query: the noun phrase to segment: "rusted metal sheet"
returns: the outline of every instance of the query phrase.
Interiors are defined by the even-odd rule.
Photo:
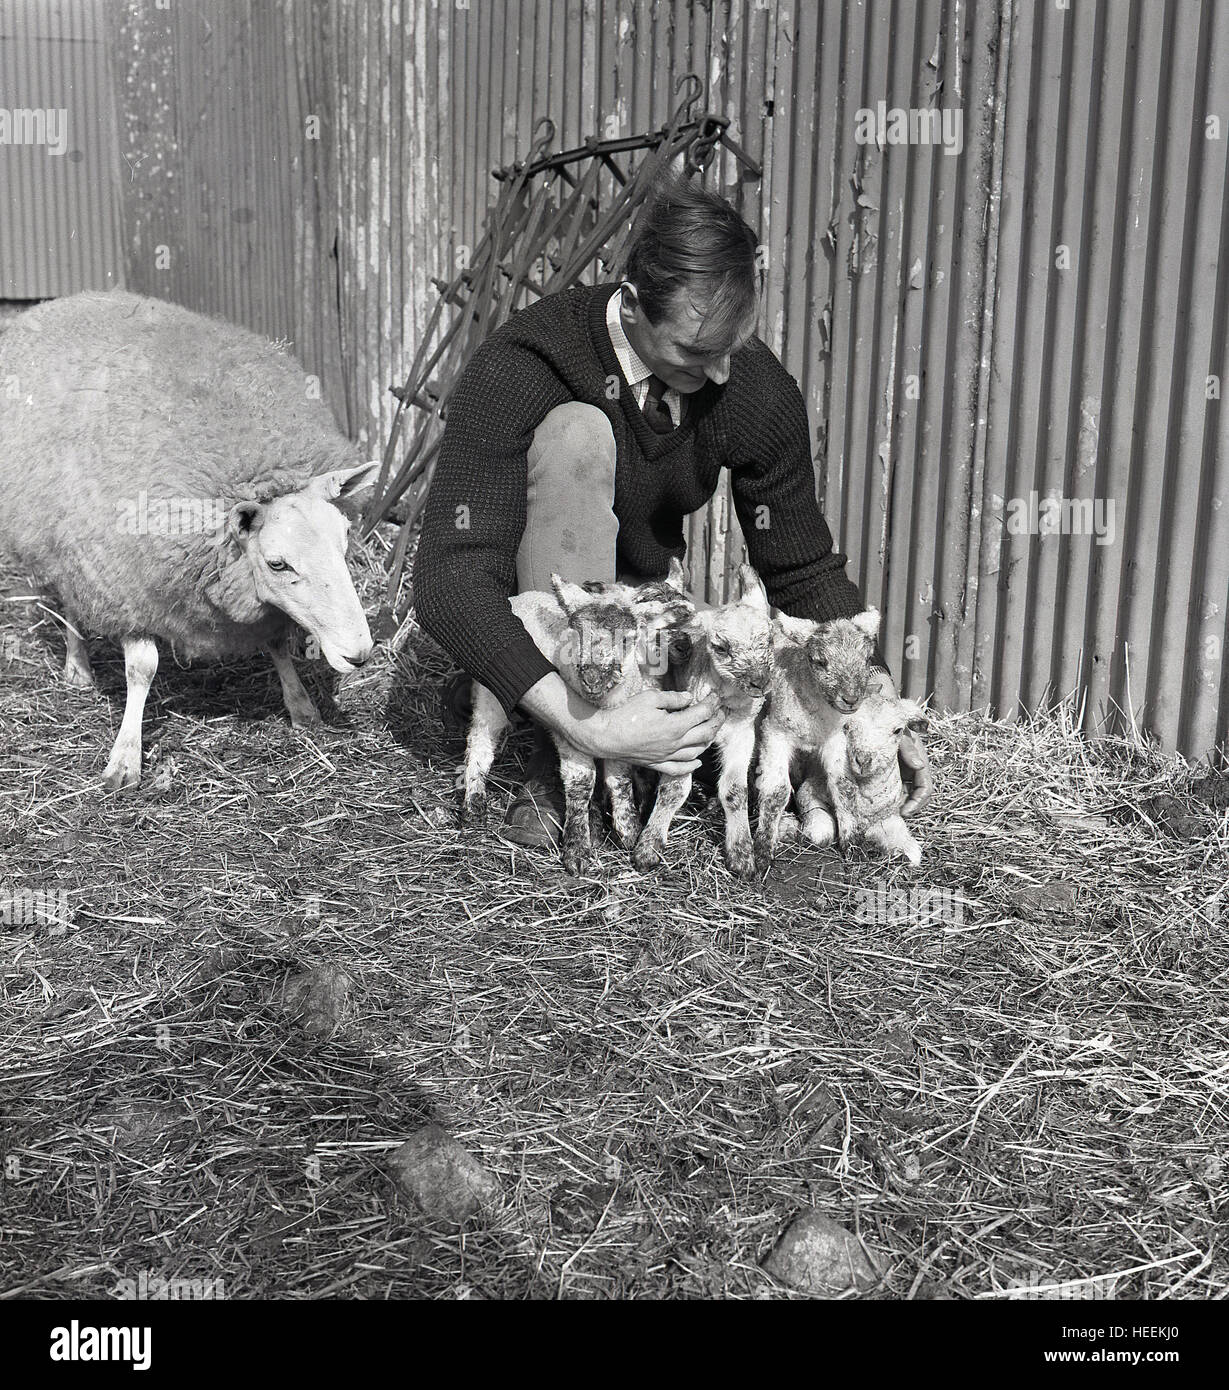
[[[1220,403],[1229,328],[1226,161],[1229,144],[1229,0],[1082,0],[1065,8],[1038,0],[539,0],[199,1],[166,10],[130,0],[107,7],[123,179],[124,239],[130,283],[291,340],[348,430],[378,454],[397,406],[387,387],[404,379],[434,306],[433,276],[450,280],[477,242],[497,186],[490,173],[526,153],[537,117],[556,122],[558,149],[662,126],[678,101],[677,79],[694,71],[764,174],[756,184],[721,154],[708,175],[758,229],[767,268],[761,331],[799,381],[814,430],[817,494],[867,599],[885,611],[884,652],[907,692],[1007,715],[1054,695],[1075,695],[1090,729],[1119,718],[1196,757],[1226,737],[1229,714],[1229,426]],[[741,546],[726,486],[688,526],[694,569],[705,597],[722,598]],[[960,114],[961,151],[858,134],[863,113]],[[1041,522],[1046,497],[1096,506],[1085,532]],[[102,6],[45,3],[47,12],[97,16]],[[26,196],[4,231],[28,238]]]
[[[124,284],[118,215],[120,171],[109,62],[102,15],[105,0],[0,0],[0,299],[35,299]]]

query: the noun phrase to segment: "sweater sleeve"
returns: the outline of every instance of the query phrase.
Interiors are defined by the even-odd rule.
[[[447,421],[424,515],[413,579],[416,616],[423,627],[464,670],[492,691],[509,714],[527,690],[556,668],[539,650],[507,602],[515,587],[517,553],[526,521],[527,455],[537,424],[564,396],[560,382],[545,362],[533,352],[497,333],[478,348],[461,375],[449,404]]]
[[[745,386],[731,409],[727,447],[733,500],[751,562],[763,580],[771,602],[791,616],[821,621],[857,615],[865,607],[858,589],[846,574],[847,557],[835,549],[831,532],[817,502],[806,407],[797,384],[769,348],[757,337],[743,350],[750,355]],[[888,670],[877,642],[873,658],[875,666]]]

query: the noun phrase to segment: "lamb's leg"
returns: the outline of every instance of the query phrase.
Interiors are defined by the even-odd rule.
[[[158,658],[156,646],[151,638],[134,636],[123,640],[127,686],[127,699],[120,729],[102,777],[103,786],[112,791],[139,785],[141,774],[143,713],[147,695],[157,670]]]
[[[755,858],[761,868],[766,868],[776,853],[780,820],[790,797],[791,789],[789,771],[791,747],[787,738],[776,730],[766,730],[763,736],[757,774],[757,789],[759,801],[759,810],[754,846]]]
[[[808,764],[804,770],[805,774],[795,793],[802,836],[814,845],[823,846],[833,843],[836,837],[836,825],[823,784],[821,771],[817,764]]]
[[[266,647],[280,680],[285,705],[289,713],[292,726],[296,728],[319,726],[323,721],[317,707],[301,681],[289,652],[288,638],[284,636]]]
[[[725,855],[727,866],[733,874],[745,877],[753,875],[756,868],[747,807],[748,803],[750,769],[755,747],[755,723],[748,720],[729,731],[721,745],[721,771],[718,787],[718,795],[725,813]]]
[[[898,854],[904,857],[915,866],[920,864],[922,854],[920,845],[911,833],[903,819],[898,814],[867,828],[863,835],[866,841],[881,848],[888,854]]]
[[[475,681],[472,688],[472,712],[463,773],[463,790],[462,823],[468,826],[482,825],[487,813],[486,785],[491,766],[501,744],[509,722],[501,704],[492,692]]]
[[[633,863],[642,871],[650,871],[661,864],[672,820],[689,795],[692,783],[692,774],[686,773],[679,775],[662,775],[659,782],[655,803],[633,853]]]
[[[634,785],[630,764],[618,761],[605,761],[603,770],[604,780],[610,796],[612,821],[616,838],[623,849],[631,850],[636,845],[641,833],[641,824],[635,802]]]
[[[87,641],[69,619],[65,619],[66,653],[63,675],[64,683],[71,688],[86,690],[93,689],[95,684],[89,657]]]
[[[595,867],[592,844],[589,813],[596,782],[596,766],[593,760],[560,739],[556,739],[560,755],[560,770],[565,798],[565,816],[563,832],[563,861],[566,872],[576,875],[589,871]]]

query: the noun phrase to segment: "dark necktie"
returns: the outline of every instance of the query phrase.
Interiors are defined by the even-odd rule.
[[[648,377],[648,390],[643,408],[643,413],[651,428],[657,433],[662,435],[673,433],[675,426],[670,411],[663,399],[664,393],[668,388],[665,382],[654,374]]]

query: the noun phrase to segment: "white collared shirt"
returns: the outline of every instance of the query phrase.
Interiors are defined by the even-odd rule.
[[[645,365],[631,345],[621,324],[620,313],[623,295],[621,287],[609,299],[606,314],[606,322],[613,349],[622,374],[631,388],[638,407],[643,410],[649,387],[649,378],[652,374],[651,369]],[[661,397],[668,409],[675,428],[679,427],[682,417],[682,403],[679,392],[672,388],[667,388]]]

